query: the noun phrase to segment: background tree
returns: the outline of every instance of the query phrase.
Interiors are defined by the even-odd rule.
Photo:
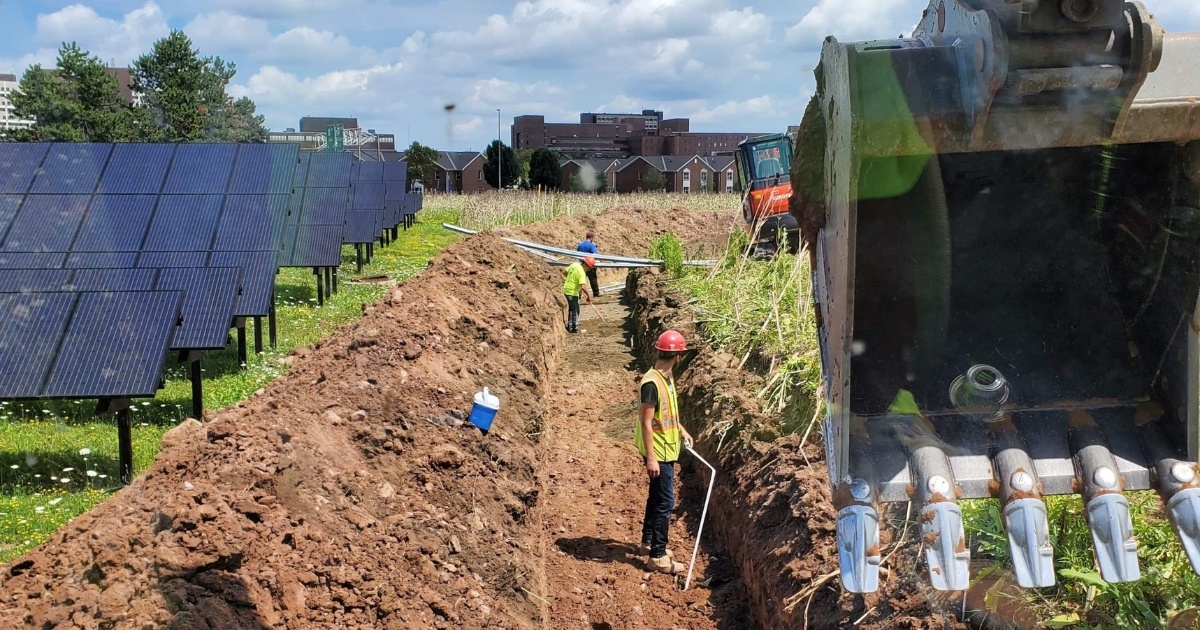
[[[557,154],[545,148],[539,148],[532,153],[529,166],[529,180],[531,186],[549,189],[557,189],[561,186],[562,170]]]
[[[483,172],[485,180],[489,185],[495,188],[506,188],[513,185],[516,180],[517,167],[514,153],[512,149],[497,139],[490,144],[485,153],[486,161],[483,167]],[[497,184],[497,170],[498,166],[503,169],[502,178],[502,185]],[[498,161],[503,163],[498,165]]]
[[[534,150],[530,149],[519,149],[514,149],[514,157],[517,168],[516,182],[521,188],[528,189],[531,187],[531,175],[530,171],[531,165],[531,160]]]
[[[142,94],[145,107],[165,140],[170,142],[225,141],[264,142],[267,134],[262,116],[256,114],[253,102],[246,98],[234,100],[226,90],[236,71],[236,66],[217,57],[202,57],[183,31],[174,30],[167,36],[155,42],[150,52],[137,58],[131,66],[134,90]]]
[[[663,172],[655,168],[650,168],[643,176],[641,182],[641,186],[644,190],[653,192],[656,191],[664,191],[667,187],[667,178]]]
[[[103,62],[71,41],[60,46],[55,69],[45,69],[36,64],[29,67],[22,76],[18,90],[11,97],[16,117],[35,120],[32,128],[13,131],[10,139],[28,141],[112,142],[156,139],[153,127],[145,115],[120,97],[118,80],[106,72]]]
[[[435,186],[434,180],[436,163],[439,157],[439,152],[435,149],[414,141],[405,152],[405,158],[407,165],[407,173],[408,185],[410,190],[415,182],[419,182],[429,191],[434,190]]]

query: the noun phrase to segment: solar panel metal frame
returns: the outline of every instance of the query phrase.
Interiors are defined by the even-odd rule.
[[[184,297],[180,291],[110,291],[106,292],[80,292],[68,326],[63,332],[58,351],[40,393],[42,397],[65,398],[121,398],[152,397],[158,391],[167,357],[168,345],[181,311]]]
[[[66,261],[68,256],[67,252],[0,252],[0,269],[58,269],[66,267]]]
[[[73,270],[61,268],[46,269],[42,268],[9,268],[0,273],[0,293],[24,293],[54,291],[72,291],[71,282],[73,275]]]

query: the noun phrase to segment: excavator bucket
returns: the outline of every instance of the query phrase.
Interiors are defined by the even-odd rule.
[[[1200,572],[1200,480],[1196,465],[1200,440],[1200,157],[1200,33],[1166,34],[1141,3],[1112,1],[933,0],[911,38],[857,43],[826,40],[818,73],[818,115],[802,123],[795,169],[821,169],[820,190],[798,190],[792,206],[802,225],[812,225],[820,343],[827,399],[826,444],[836,507],[842,582],[849,592],[871,592],[878,587],[880,503],[914,501],[931,582],[939,590],[968,588],[970,554],[959,499],[992,497],[1000,502],[1017,581],[1026,588],[1054,585],[1054,554],[1044,495],[1080,494],[1101,574],[1109,583],[1139,580],[1141,572],[1126,491],[1156,489],[1193,568]]]

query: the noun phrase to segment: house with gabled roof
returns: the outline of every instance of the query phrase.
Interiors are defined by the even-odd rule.
[[[589,168],[596,173],[604,174],[607,192],[615,191],[613,178],[616,170],[620,165],[622,161],[617,159],[592,158],[594,159],[567,159],[560,162],[562,173],[560,188],[564,190],[570,190],[570,183],[572,178],[582,172],[585,168]]]
[[[638,156],[624,160],[616,170],[613,183],[616,193],[629,193],[647,190],[643,183],[647,175],[654,170],[662,172],[666,178],[666,192],[681,192],[687,194],[706,192],[725,192],[731,163],[719,158],[709,158],[694,156]]]
[[[451,152],[441,151],[435,164],[434,175],[434,192],[445,193],[477,193],[495,189],[485,181],[483,174],[483,166],[486,161],[485,156],[479,152]]]

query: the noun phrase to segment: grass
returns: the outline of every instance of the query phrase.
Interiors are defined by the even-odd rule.
[[[689,296],[702,331],[718,350],[737,356],[745,363],[753,361],[767,379],[766,385],[757,393],[765,412],[781,415],[780,436],[807,428],[812,416],[820,380],[820,369],[807,254],[793,255],[781,254],[769,261],[754,260],[745,254],[746,236],[738,231],[732,237],[717,265],[710,268],[683,268],[675,275],[674,284]],[[661,256],[674,248],[665,242],[656,244]]]
[[[688,195],[672,193],[588,194],[553,192],[540,193],[531,191],[494,191],[476,195],[435,195],[426,197],[425,209],[458,214],[459,225],[470,229],[483,230],[502,225],[522,225],[551,219],[561,215],[569,216],[595,214],[617,206],[627,205],[653,209],[667,209],[682,207],[698,211],[733,212],[739,202],[737,196],[726,194],[702,194]]]
[[[92,402],[48,400],[28,403],[0,402],[0,562],[8,562],[43,542],[65,523],[102,501],[118,488],[117,436],[114,417],[94,414]],[[339,293],[317,308],[315,280],[309,269],[283,269],[277,278],[277,348],[254,355],[252,334],[248,333],[251,350],[245,369],[239,369],[236,344],[202,359],[205,409],[218,409],[245,399],[287,370],[279,360],[295,347],[313,343],[360,317],[362,304],[381,298],[389,287],[385,284],[355,282],[354,249],[344,248]],[[372,263],[364,268],[362,277],[386,275],[400,282],[422,271],[430,259],[460,236],[441,229],[441,223],[459,220],[453,209],[435,208],[421,212],[418,223],[387,248],[377,248]],[[134,472],[144,471],[154,460],[163,434],[191,414],[191,386],[184,366],[168,369],[166,385],[154,399],[134,403]]]

